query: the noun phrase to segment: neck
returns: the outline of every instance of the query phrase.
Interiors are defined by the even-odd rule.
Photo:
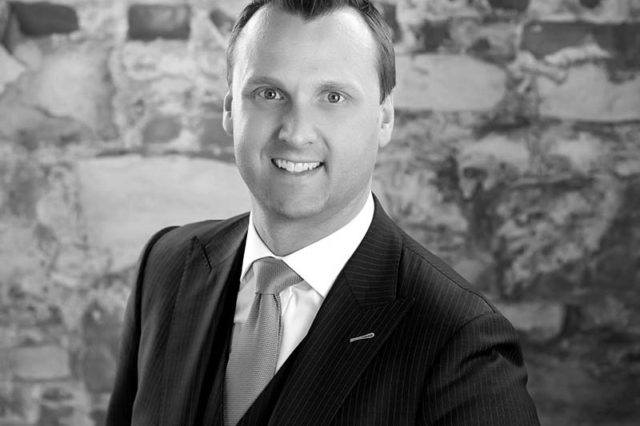
[[[285,256],[303,248],[331,234],[349,223],[363,208],[369,194],[368,191],[362,199],[357,199],[349,206],[334,214],[328,214],[326,218],[320,219],[316,217],[295,219],[278,217],[269,214],[255,204],[253,210],[253,220],[256,231],[267,247],[277,256]]]

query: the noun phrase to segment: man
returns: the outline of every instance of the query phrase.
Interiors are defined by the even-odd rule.
[[[471,290],[460,276],[396,227],[371,194],[371,180],[378,149],[390,141],[394,118],[392,94],[395,78],[393,50],[389,34],[379,13],[366,1],[256,1],[246,8],[234,29],[228,53],[229,91],[224,101],[223,126],[234,139],[237,166],[252,195],[252,213],[221,221],[208,221],[164,230],[154,236],[142,254],[137,281],[128,304],[120,363],[106,423],[113,425],[189,425],[193,424],[348,425],[538,425],[535,409],[526,389],[526,375],[516,334],[508,322],[480,295]]]

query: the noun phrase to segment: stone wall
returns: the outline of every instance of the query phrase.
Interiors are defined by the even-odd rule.
[[[544,425],[632,425],[640,418],[640,0],[385,0],[378,3],[392,27],[398,55],[397,120],[394,140],[381,154],[375,177],[376,191],[391,214],[413,236],[448,261],[498,305],[521,333],[530,373],[530,387]],[[112,384],[122,316],[138,251],[152,232],[165,225],[233,214],[248,209],[248,195],[233,165],[232,141],[221,129],[221,100],[225,90],[223,53],[230,28],[243,2],[231,0],[54,0],[50,2],[22,1],[0,2],[0,424],[41,425],[100,425]]]

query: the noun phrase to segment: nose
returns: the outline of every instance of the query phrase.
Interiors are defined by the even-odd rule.
[[[282,121],[278,136],[281,141],[294,145],[302,146],[308,144],[312,144],[316,142],[317,138],[316,122],[312,108],[297,105],[293,105],[285,111],[282,116]]]

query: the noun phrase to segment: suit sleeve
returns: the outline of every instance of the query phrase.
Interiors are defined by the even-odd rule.
[[[502,425],[539,425],[536,409],[531,398],[526,389],[527,376],[517,335],[510,323],[498,313],[490,312],[476,317],[461,327],[442,349],[434,366],[426,380],[424,396],[418,415],[418,424],[443,426]]]
[[[169,227],[161,230],[152,237],[144,248],[137,263],[135,281],[126,306],[122,336],[120,342],[119,354],[115,381],[107,411],[106,426],[113,426],[130,425],[133,405],[136,396],[137,386],[137,367],[141,325],[140,311],[142,290],[145,268],[148,262],[149,255],[154,245],[163,235],[175,227]]]

